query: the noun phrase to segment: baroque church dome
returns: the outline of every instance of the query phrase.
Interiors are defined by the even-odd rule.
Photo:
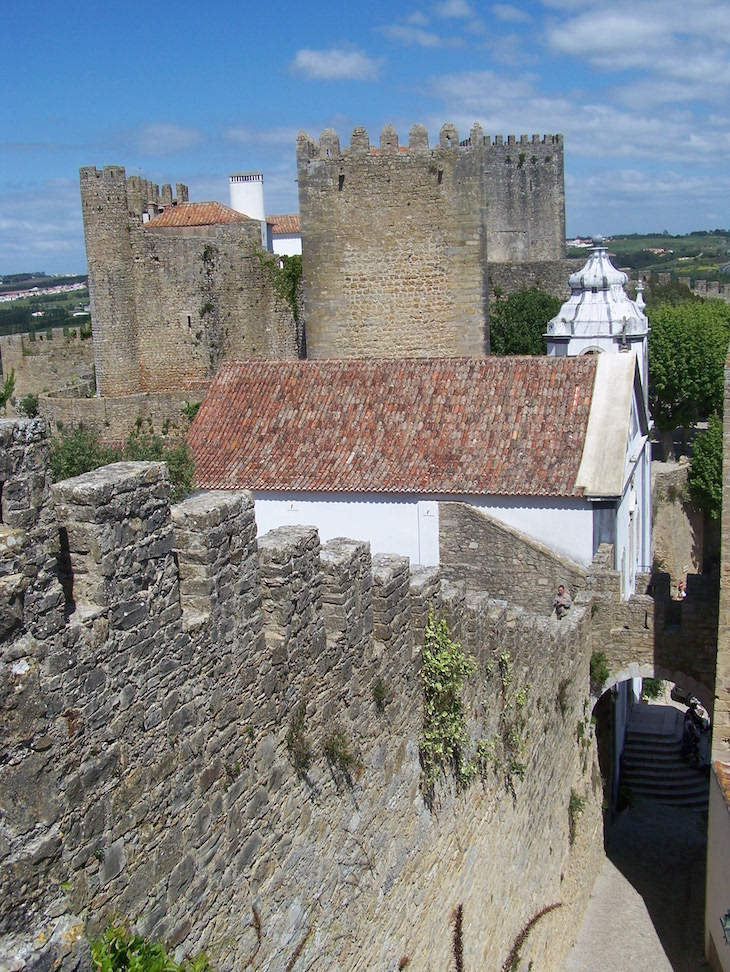
[[[628,280],[627,274],[615,268],[612,264],[602,237],[598,236],[593,239],[594,246],[587,262],[583,268],[570,276],[571,297],[562,305],[559,312],[548,324],[547,331],[548,339],[559,336],[619,338],[629,335],[645,335],[648,331],[648,322],[643,310],[644,305],[640,285],[639,294],[636,301],[632,301],[623,289]]]

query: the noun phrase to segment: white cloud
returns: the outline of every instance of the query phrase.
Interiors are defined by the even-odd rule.
[[[292,70],[311,80],[346,80],[369,81],[377,79],[379,71],[379,63],[370,58],[362,51],[335,48],[327,50],[302,49],[298,51],[291,65]]]
[[[498,3],[493,5],[491,9],[495,16],[500,20],[515,23],[526,23],[531,21],[532,17],[527,11],[509,4]]]
[[[438,16],[445,19],[465,19],[475,17],[474,11],[470,4],[463,0],[444,0],[444,2],[436,4],[435,11]]]
[[[129,139],[134,145],[139,154],[149,156],[160,156],[169,155],[199,145],[203,138],[202,134],[197,130],[168,123],[152,123],[130,133]]]
[[[425,27],[429,25],[429,19],[422,11],[417,11],[405,18],[405,22],[416,26]]]
[[[388,40],[400,42],[410,45],[415,45],[425,47],[440,47],[443,43],[442,39],[436,34],[418,27],[404,24],[396,24],[378,28],[379,32]]]
[[[718,99],[726,97],[730,84],[730,5],[724,0],[696,0],[690,11],[680,0],[618,0],[608,8],[601,3],[588,0],[574,16],[553,17],[545,32],[548,48],[559,55],[563,53],[586,62],[595,70],[606,71],[633,70],[656,80],[658,86],[671,79],[706,87],[706,97]],[[547,5],[573,13],[572,5],[551,0]]]
[[[612,159],[639,158],[687,163],[697,167],[720,165],[730,152],[730,134],[726,119],[720,115],[703,117],[701,125],[692,111],[679,109],[676,103],[663,107],[652,105],[623,106],[604,102],[597,96],[553,94],[541,90],[538,77],[528,74],[517,76],[490,71],[479,71],[440,76],[432,80],[432,93],[443,101],[447,117],[456,123],[460,131],[468,131],[474,121],[479,120],[486,132],[503,134],[564,133],[566,142],[566,155],[573,157]]]

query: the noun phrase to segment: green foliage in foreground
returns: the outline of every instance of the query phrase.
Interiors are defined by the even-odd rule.
[[[646,696],[648,699],[657,700],[663,693],[665,684],[664,680],[656,678],[650,678],[648,677],[643,679],[642,684],[642,694]]]
[[[160,943],[154,943],[142,936],[132,934],[121,923],[113,923],[105,932],[103,936],[91,942],[92,961],[96,972],[211,972],[211,966],[203,952],[193,959],[179,963],[167,955],[165,948]]]
[[[713,519],[720,519],[722,509],[723,422],[716,414],[709,419],[707,430],[696,435],[692,444],[692,457],[688,483],[691,498],[697,507],[705,512]]]
[[[80,423],[74,430],[61,432],[51,443],[50,458],[51,473],[55,482],[76,476],[108,464],[122,460],[133,461],[162,461],[167,464],[171,482],[171,503],[179,502],[193,489],[194,460],[186,443],[181,442],[168,446],[162,437],[154,434],[144,434],[138,433],[131,435],[122,449],[102,445],[96,432],[86,429]]]
[[[459,643],[451,640],[445,618],[437,621],[431,609],[425,635],[421,674],[424,691],[424,722],[420,753],[422,772],[422,786],[427,800],[432,798],[435,784],[441,771],[446,768],[452,769],[459,785],[463,785],[468,775],[465,757],[467,740],[466,709],[461,694],[464,681],[475,669],[475,660],[464,651]]]
[[[490,303],[490,350],[492,355],[541,355],[546,353],[546,342],[543,336],[546,331],[547,324],[558,312],[563,303],[559,298],[548,294],[536,287],[515,292],[505,297],[497,296]]]

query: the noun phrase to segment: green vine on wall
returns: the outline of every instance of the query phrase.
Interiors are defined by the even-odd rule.
[[[451,639],[446,621],[442,618],[437,621],[431,608],[426,628],[421,673],[424,691],[424,724],[420,750],[422,791],[428,804],[432,802],[436,782],[441,772],[452,770],[459,788],[465,786],[473,775],[465,758],[467,740],[466,707],[461,695],[464,681],[476,668],[475,660],[463,650],[461,645]]]
[[[275,293],[280,300],[288,306],[296,322],[300,321],[298,304],[299,286],[302,274],[302,259],[300,255],[283,256],[279,257],[263,251],[257,251],[257,255],[262,268],[271,283]]]

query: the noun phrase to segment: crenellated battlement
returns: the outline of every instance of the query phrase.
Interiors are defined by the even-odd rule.
[[[105,165],[101,171],[94,166],[82,167],[79,171],[82,201],[90,194],[99,202],[99,193],[108,190],[117,193],[121,188],[126,192],[127,210],[129,215],[141,218],[151,218],[172,206],[188,201],[189,193],[187,185],[177,182],[175,196],[170,184],[163,185],[161,190],[157,184],[138,175],[126,176],[125,167],[113,165]],[[106,201],[111,204],[115,196],[109,196]]]
[[[372,142],[366,128],[355,127],[346,145],[334,129],[324,129],[318,140],[301,131],[297,139],[298,180],[304,267],[304,303],[307,310],[307,352],[310,357],[445,356],[481,356],[489,352],[488,305],[493,267],[533,264],[532,273],[545,280],[568,275],[555,272],[565,256],[565,208],[563,136],[491,136],[476,123],[463,141],[455,124],[445,123],[432,147],[425,126],[414,124],[403,145],[394,126],[387,124]]]
[[[464,904],[464,935],[484,968],[501,967],[511,943],[538,907],[561,900],[563,907],[532,933],[525,957],[545,967],[561,967],[602,858],[600,776],[590,721],[589,660],[596,636],[611,635],[614,577],[595,576],[564,621],[535,615],[482,592],[470,596],[462,582],[396,555],[371,555],[368,543],[341,538],[322,544],[314,527],[285,527],[257,538],[254,501],[249,493],[201,492],[170,508],[168,471],[162,463],[118,463],[52,486],[47,471],[47,442],[42,422],[0,421],[1,519],[0,530],[0,806],[0,961],[77,970],[84,931],[95,936],[115,914],[182,954],[204,950],[220,972],[243,967],[255,949],[262,966],[284,967],[297,950],[346,971],[364,967],[376,952],[388,969],[408,955],[416,967],[450,964],[450,915],[455,902]],[[467,716],[467,755],[474,758],[472,786],[458,789],[448,766],[438,781],[431,813],[421,788],[420,750],[424,739],[422,648],[430,609],[443,616],[477,665],[463,692]],[[646,598],[624,608],[625,637],[646,626]],[[568,808],[573,790],[586,802],[576,834],[569,834]]]
[[[454,150],[476,148],[503,149],[514,148],[529,149],[534,152],[541,151],[541,155],[563,152],[563,136],[550,134],[529,136],[524,133],[521,137],[485,134],[478,122],[473,125],[468,138],[460,141],[458,129],[452,123],[446,123],[441,127],[438,144],[430,148],[428,132],[422,124],[416,124],[410,130],[408,143],[401,145],[395,128],[390,124],[383,126],[378,143],[372,144],[365,128],[356,127],[351,134],[349,145],[341,145],[339,135],[332,128],[324,129],[318,141],[302,131],[297,138],[297,159],[302,162],[325,161],[335,162],[350,156],[360,157],[389,155],[389,156],[438,154],[438,150]]]

